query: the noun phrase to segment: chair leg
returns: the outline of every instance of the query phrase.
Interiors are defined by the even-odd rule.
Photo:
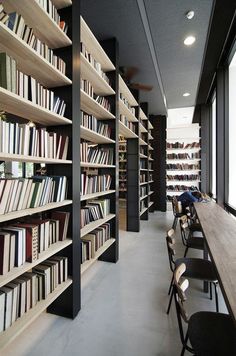
[[[171,306],[174,293],[173,287],[172,290],[170,297],[168,306],[167,310],[166,314],[167,312],[167,316],[169,314]]]
[[[216,312],[219,312],[219,308],[218,295],[217,287],[217,283],[214,283],[215,291],[215,296],[216,308]]]
[[[170,295],[172,288],[174,276],[172,274],[172,277],[169,288],[168,293],[168,295]]]
[[[186,348],[186,347],[188,340],[188,333],[187,331],[185,338],[183,346],[181,353],[181,355],[179,356],[184,356]]]
[[[184,255],[185,258],[187,256],[188,250],[190,248],[186,247]]]
[[[172,227],[175,231],[177,223],[178,220],[176,216],[175,215],[174,220],[172,226]]]
[[[212,282],[210,282],[210,300],[212,300]]]

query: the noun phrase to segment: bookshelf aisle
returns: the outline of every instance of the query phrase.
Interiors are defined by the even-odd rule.
[[[0,161],[22,162],[24,169],[26,161],[33,165],[35,174],[32,178],[24,176],[13,179],[0,179],[0,190],[1,200],[0,207],[1,239],[2,253],[0,263],[1,309],[6,301],[7,308],[1,318],[0,333],[0,348],[2,349],[16,337],[44,310],[67,317],[74,318],[80,309],[80,262],[78,234],[79,230],[78,218],[79,204],[79,162],[71,161],[73,157],[79,156],[79,144],[75,137],[79,127],[79,96],[76,87],[80,86],[78,65],[71,58],[79,58],[79,36],[80,29],[76,14],[80,11],[78,1],[72,5],[71,0],[63,0],[59,15],[57,9],[58,1],[49,2],[53,11],[49,13],[37,0],[30,1],[24,0],[19,2],[6,0],[3,5],[6,14],[0,23],[1,31],[1,61],[2,73],[0,85],[0,110],[6,114],[0,119],[1,133]],[[17,27],[13,25],[17,22],[21,24]]]
[[[184,127],[172,128],[167,129],[167,136],[166,153],[167,162],[166,171],[167,193],[167,201],[171,201],[172,196],[181,194],[187,190],[201,190],[201,145],[199,133],[200,128],[198,124],[192,124]]]
[[[111,40],[103,41],[102,46],[97,40],[82,17],[81,18],[81,112],[80,137],[81,194],[80,200],[81,204],[80,212],[81,263],[81,275],[98,259],[115,263],[118,259],[118,163],[118,121],[117,117],[118,109],[118,74],[116,69],[117,57],[117,44],[115,40]]]

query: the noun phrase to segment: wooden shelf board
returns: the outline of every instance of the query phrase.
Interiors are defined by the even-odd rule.
[[[140,109],[140,116],[141,120],[148,120],[147,116],[145,114],[141,108]]]
[[[202,170],[200,169],[181,169],[183,170],[179,169],[166,169],[166,171],[172,171],[183,172],[181,173],[185,172],[189,172],[190,170],[190,172],[194,171],[199,172]]]
[[[148,210],[148,207],[146,207],[140,212],[140,216],[142,216],[144,213],[145,212]]]
[[[186,158],[188,159],[176,159],[178,158],[172,159],[168,159],[168,158],[165,160],[170,161],[178,161],[182,162],[191,161],[199,161],[202,159],[200,158],[196,158],[192,159]]]
[[[147,183],[154,183],[154,180],[152,180]]]
[[[22,15],[24,19],[28,26],[34,29],[35,34],[39,39],[47,44],[51,49],[69,46],[73,43],[72,42],[67,35],[63,32],[59,26],[39,4],[36,0],[23,0],[19,1],[11,0],[4,0],[4,7],[7,12],[12,12],[16,11]]]
[[[88,167],[95,168],[116,168],[116,166],[114,165],[98,164],[98,163],[82,162],[81,161],[80,166],[84,168],[90,168]]]
[[[144,200],[144,199],[148,198],[148,195],[144,195],[146,196],[140,197],[140,201]]]
[[[72,160],[68,160],[56,159],[40,157],[31,156],[27,156],[16,154],[0,153],[0,160],[3,161],[28,162],[37,163],[56,164],[72,164]]]
[[[126,138],[138,138],[138,136],[124,124],[119,120],[119,134],[123,135]]]
[[[116,192],[116,190],[108,190],[106,191],[93,193],[91,194],[82,195],[80,199],[82,201],[83,201],[96,198],[102,196],[112,194]]]
[[[81,38],[81,42],[85,45],[86,49],[93,57],[96,61],[100,63],[103,71],[105,72],[115,70],[115,67],[109,58],[96,38],[82,17],[81,18],[81,35],[80,33]]]
[[[140,154],[140,158],[145,159],[149,158],[145,155],[141,153]]]
[[[18,36],[5,25],[0,22],[0,52],[7,52],[11,56],[17,61],[17,68],[24,73],[30,75],[38,81],[43,85],[47,87],[53,87],[69,85],[73,82],[63,74],[42,56],[40,55]]]
[[[128,121],[133,122],[138,122],[138,120],[135,116],[128,108],[120,98],[119,100],[119,113],[125,115],[125,117],[126,117]]]
[[[151,125],[150,121],[148,121],[148,128],[151,130],[154,128],[152,124]]]
[[[185,183],[199,183],[202,181],[200,180],[183,180],[173,179],[175,180],[166,179],[167,182],[171,182],[178,183],[182,182]]]
[[[34,122],[39,123],[46,126],[59,125],[72,124],[72,121],[38,105],[34,104],[30,101],[20,97],[20,96],[13,93],[1,87],[0,88],[0,109],[15,115],[25,118]]]
[[[143,123],[139,123],[140,132],[143,133],[147,133],[147,129],[141,124]]]
[[[95,257],[92,259],[88,260],[81,264],[81,274],[82,274],[93,265],[104,252],[116,241],[114,238],[111,238],[105,242],[103,246],[98,249],[95,254]]]
[[[139,145],[142,146],[147,146],[148,145],[147,142],[146,142],[141,138],[139,136]]]
[[[155,191],[150,191],[148,195],[152,195],[154,192]]]
[[[39,258],[35,261],[33,263],[25,262],[22,266],[18,267],[14,267],[11,271],[4,275],[0,275],[0,287],[1,287],[8,283],[14,279],[15,279],[24,273],[28,271],[37,265],[41,263],[55,254],[72,244],[72,240],[70,239],[65,239],[67,240],[57,242],[57,243],[53,244],[45,251],[39,254]]]
[[[82,228],[81,228],[80,232],[80,236],[82,237],[89,233],[103,224],[109,221],[115,217],[117,215],[113,214],[110,214],[105,217],[105,218],[94,221],[90,223]]]
[[[154,170],[153,169],[149,169],[149,172],[153,172]]]
[[[110,144],[111,143],[115,143],[115,141],[94,131],[82,126],[81,124],[80,129],[80,134],[81,138],[94,143],[106,143]]]
[[[115,94],[115,92],[111,87],[101,76],[97,71],[89,62],[85,57],[83,53],[80,53],[81,67],[81,78],[88,80],[92,85],[96,94],[102,96],[111,95]]]
[[[50,293],[46,299],[39,302],[37,304],[14,323],[13,322],[12,326],[0,334],[0,349],[3,349],[5,347],[12,341],[25,329],[44,311],[45,311],[48,306],[56,299],[72,284],[72,281],[73,280],[69,279],[65,282],[64,282],[57,287],[52,293]]]
[[[148,171],[148,169],[146,169],[140,168],[140,171]]]
[[[148,145],[148,150],[150,151],[155,149],[151,146],[149,145]]]
[[[149,202],[148,207],[149,208],[155,203],[153,202]]]
[[[191,151],[192,150],[201,151],[201,148],[199,147],[193,147],[191,148],[166,148],[166,151],[176,151],[174,152],[178,151],[182,152],[185,151],[189,151],[187,150]]]
[[[140,186],[148,184],[150,182],[142,182],[144,183],[140,183]]]
[[[149,132],[148,137],[148,139],[151,140],[155,139],[154,138]]]
[[[7,221],[8,221],[21,218],[22,217],[31,215],[45,211],[55,209],[60,207],[65,206],[72,204],[72,200],[63,200],[65,201],[54,203],[50,203],[44,206],[35,208],[31,208],[23,210],[11,212],[3,215],[0,215],[0,223]]]
[[[119,163],[126,163],[128,161],[126,160],[119,160]]]
[[[148,160],[150,161],[154,161],[154,159],[149,157]]]
[[[59,9],[71,6],[72,4],[72,0],[52,0],[53,4],[55,5],[57,9]]]
[[[81,89],[80,91],[81,93],[81,110],[86,112],[94,116],[98,119],[115,119],[115,116],[110,112],[103,107],[91,97]]]
[[[128,101],[131,107],[132,106],[138,106],[138,104],[136,100],[128,87],[121,76],[119,74],[119,90],[123,95]]]

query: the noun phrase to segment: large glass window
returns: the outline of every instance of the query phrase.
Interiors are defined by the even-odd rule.
[[[229,66],[229,173],[229,188],[228,203],[234,208],[236,208],[236,161],[235,157],[236,147],[236,51],[233,57]]]
[[[211,192],[213,196],[213,198],[216,198],[216,97],[215,94],[212,103],[212,116],[211,121],[212,133],[211,131],[212,139],[212,148],[211,153],[212,151],[211,164]]]

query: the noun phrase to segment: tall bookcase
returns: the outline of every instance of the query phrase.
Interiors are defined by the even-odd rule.
[[[4,348],[9,342],[17,336],[42,312],[46,309],[50,312],[67,317],[74,318],[80,309],[80,277],[79,273],[80,267],[79,220],[80,186],[79,188],[80,173],[79,160],[79,143],[77,137],[79,129],[80,96],[78,90],[80,83],[80,70],[79,66],[80,46],[80,27],[77,16],[80,12],[79,2],[75,1],[72,6],[71,0],[53,0],[53,4],[59,9],[61,19],[65,20],[68,25],[68,33],[64,33],[59,26],[36,0],[30,1],[24,0],[17,2],[10,0],[5,0],[4,5],[7,12],[15,11],[24,17],[26,23],[34,29],[36,36],[54,50],[54,53],[66,62],[66,75],[63,74],[19,37],[0,22],[1,32],[0,30],[1,49],[16,60],[18,69],[24,73],[34,78],[47,88],[54,91],[55,95],[60,97],[67,103],[65,117],[47,109],[1,87],[0,92],[0,108],[10,115],[12,121],[31,122],[38,126],[48,127],[51,131],[69,136],[69,144],[68,159],[57,159],[15,154],[8,154],[0,153],[0,161],[29,162],[35,164],[35,170],[38,164],[46,164],[47,176],[56,175],[66,176],[68,180],[68,199],[61,202],[52,203],[39,207],[11,212],[0,216],[1,228],[3,223],[13,223],[21,218],[37,214],[46,218],[51,211],[55,209],[70,212],[70,219],[67,239],[53,244],[45,251],[39,254],[39,258],[32,263],[26,262],[19,267],[15,267],[9,272],[0,276],[0,286],[3,286],[44,261],[48,258],[55,255],[66,256],[68,260],[69,279],[60,285],[44,299],[39,302],[4,331],[0,335],[0,349]]]

